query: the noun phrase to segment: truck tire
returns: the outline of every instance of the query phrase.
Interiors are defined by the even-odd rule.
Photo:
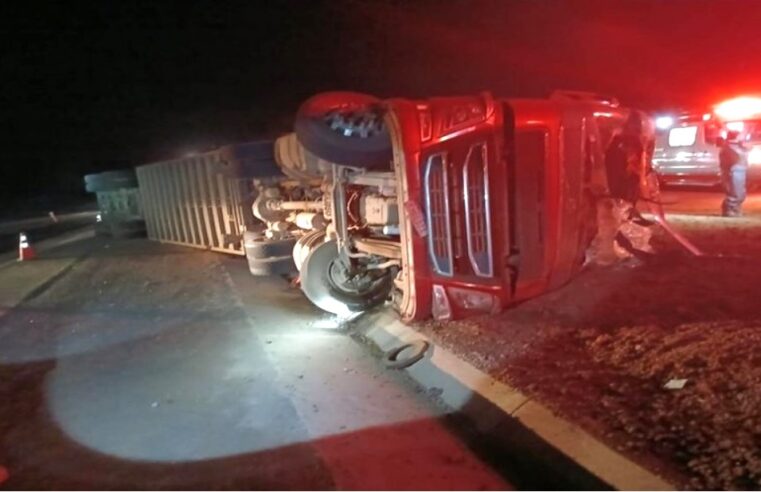
[[[389,297],[393,283],[393,275],[389,272],[374,271],[366,272],[367,278],[366,286],[357,288],[354,282],[346,282],[336,269],[341,269],[340,261],[338,264],[338,249],[335,241],[331,240],[320,244],[311,251],[304,262],[301,269],[301,288],[308,299],[319,308],[337,315],[362,312],[381,304]],[[378,277],[369,277],[376,274]]]
[[[322,229],[308,232],[299,238],[293,249],[293,257],[297,270],[301,271],[301,268],[306,258],[312,249],[316,247],[320,243],[324,241],[326,234],[326,230]]]
[[[296,273],[296,269],[291,255],[286,256],[265,258],[263,259],[258,259],[248,258],[249,269],[252,275],[257,276],[275,276],[290,275]]]
[[[269,240],[258,234],[248,231],[243,234],[245,254],[248,259],[265,259],[273,257],[277,257],[292,256],[294,247],[298,239],[292,238],[276,240]]]
[[[294,127],[299,142],[310,152],[321,159],[342,165],[370,169],[389,169],[392,156],[392,146],[390,136],[383,120],[383,109],[380,100],[370,95],[351,92],[326,92],[315,95],[302,104],[296,116]]]
[[[146,228],[144,220],[128,220],[126,221],[117,221],[110,223],[109,229],[112,236],[117,239],[124,239],[146,237]]]
[[[111,191],[126,188],[134,188],[138,186],[136,175],[134,170],[119,170],[117,171],[111,171],[95,174],[89,174],[84,177],[86,192],[92,192]]]

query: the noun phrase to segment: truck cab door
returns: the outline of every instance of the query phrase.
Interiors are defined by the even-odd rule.
[[[399,307],[404,319],[424,319],[433,316],[440,319],[451,319],[478,313],[494,313],[510,299],[510,274],[503,260],[508,254],[507,174],[504,156],[504,119],[502,106],[487,93],[478,96],[428,99],[419,101],[389,100],[386,120],[392,139],[398,198],[402,209],[400,227],[403,255],[401,277],[397,283],[403,294]]]

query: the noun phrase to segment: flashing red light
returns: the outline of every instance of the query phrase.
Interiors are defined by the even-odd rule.
[[[761,97],[747,96],[741,96],[724,101],[718,104],[714,109],[715,114],[724,121],[738,121],[761,117]]]

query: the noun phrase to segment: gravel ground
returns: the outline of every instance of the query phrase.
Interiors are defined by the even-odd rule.
[[[510,309],[498,316],[451,323],[428,323],[419,329],[484,370],[517,387],[640,462],[685,488],[708,489],[761,489],[761,391],[761,310],[754,294],[761,289],[761,218],[723,219],[718,217],[672,216],[671,223],[711,256],[699,258],[689,256],[659,230],[652,239],[657,256],[645,262],[629,261],[608,268],[590,267],[564,288]],[[664,385],[672,379],[687,379],[683,389],[665,389]]]

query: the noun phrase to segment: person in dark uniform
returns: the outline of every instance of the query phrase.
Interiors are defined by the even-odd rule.
[[[722,181],[726,196],[722,203],[722,215],[726,217],[737,217],[742,216],[742,204],[746,197],[746,180],[748,161],[748,151],[743,145],[740,139],[740,133],[736,131],[729,131],[725,139],[721,144],[719,158]]]
[[[636,252],[650,253],[652,249],[649,243],[652,232],[648,224],[644,224],[636,207],[638,200],[650,197],[648,175],[652,170],[651,161],[654,148],[654,131],[650,119],[640,111],[632,110],[623,124],[619,132],[615,134],[606,147],[604,155],[604,169],[606,185],[606,193],[598,196],[597,201],[598,232],[588,252],[588,260],[601,265],[610,264],[622,259],[630,257]]]
[[[615,136],[610,143],[606,151],[605,159],[609,190],[611,197],[625,201],[634,206],[642,196],[642,185],[644,177],[652,170],[650,165],[654,148],[654,140],[651,135],[648,139],[645,123],[646,117],[638,111],[632,111],[623,126],[621,133]]]

